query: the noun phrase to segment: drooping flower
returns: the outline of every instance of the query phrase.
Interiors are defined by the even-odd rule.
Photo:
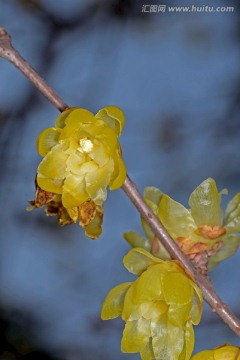
[[[240,348],[226,344],[212,350],[206,350],[199,353],[198,353],[191,358],[191,360],[240,360]]]
[[[124,264],[128,271],[139,276],[134,282],[128,282],[117,286],[110,291],[105,300],[102,307],[101,316],[103,320],[112,319],[120,316],[126,322],[122,338],[121,346],[122,352],[134,353],[139,352],[143,360],[189,360],[193,350],[194,342],[194,333],[192,324],[197,325],[201,319],[202,309],[202,296],[201,291],[188,275],[184,271],[177,261],[169,260],[165,261],[155,257],[145,250],[140,248],[134,248],[124,258]]]
[[[40,155],[44,157],[38,168],[36,177],[37,189],[35,201],[30,202],[33,208],[46,205],[46,215],[57,215],[61,225],[79,221],[80,225],[85,228],[87,236],[96,238],[100,235],[103,215],[103,204],[107,195],[107,185],[112,190],[121,187],[126,177],[126,169],[121,154],[121,149],[118,140],[125,122],[123,111],[113,105],[102,109],[95,115],[89,111],[81,108],[68,108],[56,119],[55,127],[48,128],[41,132],[37,140],[37,149]]]
[[[224,218],[221,206],[221,198],[222,194],[227,194],[226,190],[219,193],[214,179],[209,178],[201,183],[191,194],[189,200],[190,210],[185,207],[157,189],[152,187],[145,188],[144,196],[145,200],[160,220],[173,239],[178,243],[184,253],[190,257],[202,273],[206,273],[207,270],[211,270],[215,267],[224,259],[233,255],[237,250],[240,239],[239,235],[240,231],[240,193],[237,193],[228,203]],[[170,256],[158,240],[155,238],[153,233],[144,220],[142,222],[146,235],[146,239],[135,232],[129,232],[124,235],[127,241],[133,246],[140,246],[149,250],[152,246],[155,255],[166,260]]]

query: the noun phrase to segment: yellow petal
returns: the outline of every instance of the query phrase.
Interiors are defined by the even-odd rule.
[[[63,128],[65,125],[65,120],[70,113],[77,108],[68,108],[62,112],[57,118],[55,122],[55,126],[58,128]]]
[[[121,347],[122,352],[126,352],[131,353],[139,352],[145,347],[148,342],[150,337],[151,337],[151,326],[150,328],[151,321],[143,318],[139,318],[138,320],[128,321],[127,321],[124,329],[122,338]]]
[[[185,329],[185,341],[184,352],[184,356],[185,357],[179,358],[184,360],[186,359],[190,359],[192,353],[194,348],[195,338],[193,327],[190,321],[189,320],[186,324]]]
[[[68,158],[68,154],[65,153],[66,144],[64,143],[60,143],[62,144],[58,144],[51,149],[43,159],[39,165],[38,169],[37,170],[39,176],[47,178],[58,179],[64,179],[66,175],[66,162]]]
[[[179,359],[179,357],[184,347],[185,338],[185,334],[183,328],[175,325],[171,323],[172,322],[168,320],[167,325],[167,337],[166,341],[167,343],[168,351],[171,355],[171,359]]]
[[[139,275],[144,271],[151,265],[158,263],[162,264],[163,262],[162,260],[157,258],[152,255],[147,251],[145,249],[139,248],[135,248],[131,250],[130,250],[127,255],[126,254],[123,260],[124,267],[125,266],[128,270],[130,272]]]
[[[119,145],[117,137],[114,131],[106,125],[100,120],[95,119],[95,120],[94,124],[84,124],[81,129],[85,131],[86,134],[94,139],[98,141],[107,149],[108,149],[109,154],[113,154],[119,147]]]
[[[139,307],[139,314],[146,319],[158,320],[159,316],[167,312],[169,308],[165,301],[153,300],[151,301],[142,303]]]
[[[111,290],[104,301],[101,312],[101,318],[104,320],[116,318],[122,314],[123,306],[124,301],[127,290],[128,290],[132,283],[131,282],[127,282],[117,286]]]
[[[88,171],[86,174],[86,189],[90,197],[96,204],[101,205],[106,198],[107,193],[106,192],[106,188],[109,182],[110,177],[113,170],[113,161],[111,160],[106,163],[108,164],[101,167],[95,165],[95,168],[91,170],[93,171]]]
[[[230,232],[240,232],[240,193],[237,193],[229,202],[227,206],[226,212],[224,220],[224,227]]]
[[[72,174],[79,175],[83,175],[82,172],[82,166],[86,160],[86,156],[83,154],[77,151],[75,151],[70,154],[66,162],[66,168],[67,172],[71,172]]]
[[[115,131],[118,136],[120,135],[125,124],[125,119],[123,111],[119,108],[115,106],[108,106],[98,111],[98,113],[94,116],[97,118],[102,120],[110,127]]]
[[[144,360],[154,360],[155,358],[155,356],[153,352],[152,341],[152,340],[150,337],[149,340],[146,344],[144,348],[142,348],[141,352],[140,350],[141,359]]]
[[[109,184],[110,190],[115,190],[121,187],[123,184],[126,178],[127,172],[126,174],[126,169],[125,164],[120,156],[117,156],[114,160],[114,171],[112,174],[112,176]]]
[[[151,245],[149,241],[136,232],[130,231],[132,232],[127,232],[123,234],[124,239],[130,244],[133,248],[138,247],[144,248],[145,250],[150,251],[151,247]]]
[[[173,360],[172,355],[169,348],[168,349],[167,339],[168,335],[167,326],[167,314],[163,314],[158,321],[152,321],[151,324],[151,330],[152,342],[153,350],[155,357],[155,359],[162,360]]]
[[[134,295],[135,297],[133,286],[134,283],[132,283],[132,285],[128,290],[126,293],[124,301],[123,309],[122,314],[122,319],[125,321],[129,320],[131,316],[132,321],[133,320],[135,320],[139,318],[140,317],[139,304],[136,304],[134,301]]]
[[[168,272],[162,276],[162,288],[164,296],[164,298],[168,304],[173,304],[180,305],[187,304],[191,301],[193,294],[193,289],[188,278],[182,274],[180,273],[174,273]]]
[[[164,194],[161,199],[158,209],[157,215],[172,237],[175,239],[178,237],[188,237],[191,233],[197,227],[190,213],[184,206],[170,198],[170,197]]]
[[[163,194],[158,188],[154,187],[146,187],[144,190],[144,199],[152,202],[153,203],[158,206],[162,197]]]
[[[57,194],[62,194],[62,190],[64,181],[63,179],[54,179],[37,176],[37,183],[40,188],[48,192],[51,192]]]
[[[66,118],[65,121],[65,125],[59,138],[59,140],[61,140],[69,138],[79,139],[79,135],[78,132],[82,130],[85,130],[85,127],[93,126],[95,119],[93,114],[87,110],[79,108],[75,108]]]
[[[64,182],[63,188],[62,199],[63,206],[67,208],[70,208],[81,205],[81,204],[89,199],[89,195],[86,191],[85,177],[84,175],[80,176],[72,175],[73,174],[68,174]]]
[[[183,327],[185,326],[187,320],[189,319],[192,306],[191,299],[189,299],[189,302],[185,304],[181,305],[172,304],[169,306],[168,317],[171,322],[176,326]]]
[[[97,206],[97,210],[94,218],[85,228],[85,235],[93,239],[96,239],[101,235],[102,231],[103,213],[102,207],[101,206]]]
[[[61,133],[61,129],[51,128],[47,128],[41,132],[38,137],[36,143],[38,153],[42,156],[44,156],[56,145],[57,145],[59,137]]]
[[[216,266],[218,266],[221,261],[229,257],[234,255],[238,249],[240,241],[240,237],[236,235],[230,234],[222,237],[221,240],[223,241],[223,245],[222,246],[216,254],[210,257],[208,265],[208,269],[209,271],[213,270]]]
[[[214,360],[239,360],[240,358],[240,349],[237,347],[235,347],[230,345],[226,345],[214,350]]]
[[[210,350],[206,350],[204,351],[203,351],[195,355],[190,359],[192,360],[215,360],[214,356],[214,352]]]
[[[109,149],[105,147],[101,144],[101,142],[95,140],[93,143],[93,148],[89,152],[88,154],[91,159],[95,161],[98,165],[103,166],[109,161]]]
[[[203,306],[203,302],[202,293],[199,287],[195,284],[194,289],[194,294],[192,300],[192,308],[190,313],[190,317],[192,322],[194,325],[198,325],[200,321],[202,316]]]
[[[191,194],[189,200],[189,204],[191,208],[191,213],[195,221],[198,226],[205,225],[205,224],[214,226],[215,225],[220,225],[222,220],[221,199],[221,194],[219,194],[217,188],[216,183],[213,179],[209,178],[201,183]]]
[[[132,287],[134,294],[134,303],[142,303],[154,300],[164,300],[163,297],[161,281],[162,273],[163,268],[161,264],[160,265],[156,265],[150,266],[147,270],[143,272],[139,278],[135,281]]]

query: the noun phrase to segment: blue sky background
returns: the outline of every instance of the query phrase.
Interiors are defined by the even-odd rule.
[[[211,1],[211,6],[235,6],[234,13],[141,13],[142,4],[190,5],[203,6],[206,2],[191,0],[151,2],[134,1],[66,0],[0,0],[0,23],[11,33],[14,45],[69,105],[83,107],[95,112],[107,105],[117,105],[125,111],[126,127],[121,139],[123,154],[130,175],[142,191],[146,185],[156,186],[186,205],[191,191],[206,178],[214,177],[220,189],[229,188],[229,197],[240,191],[239,142],[240,135],[239,112],[240,87],[239,8],[237,3],[223,0]],[[122,258],[129,249],[122,237],[122,232],[141,229],[137,212],[121,190],[109,194],[105,207],[104,232],[98,241],[88,240],[77,225],[59,229],[55,218],[46,218],[43,211],[26,212],[27,200],[34,198],[34,177],[40,158],[35,149],[35,139],[41,130],[52,125],[59,112],[13,66],[0,58],[0,182],[0,201],[2,209],[0,219],[0,308],[4,319],[17,324],[32,346],[50,351],[51,355],[63,360],[139,359],[138,354],[120,354],[120,342],[123,323],[119,320],[104,322],[99,317],[102,302],[111,287],[133,278],[123,267]],[[220,265],[211,275],[219,295],[239,314],[239,253]],[[202,324],[196,328],[196,350],[213,347],[223,343],[239,344],[239,340],[206,305]]]

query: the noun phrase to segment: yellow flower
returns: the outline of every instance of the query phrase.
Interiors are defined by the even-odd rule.
[[[47,205],[47,215],[57,215],[61,224],[79,221],[86,230],[87,237],[97,238],[100,234],[103,212],[102,207],[107,195],[107,185],[112,190],[121,187],[126,177],[126,170],[121,155],[121,149],[118,140],[125,122],[124,115],[120,109],[114,106],[109,106],[99,111],[95,116],[90,111],[80,108],[70,108],[66,110],[56,119],[55,127],[45,129],[39,136],[37,140],[37,148],[40,155],[44,157],[37,170],[37,190],[36,200],[31,203],[33,207],[41,207]],[[47,201],[38,203],[37,198],[42,190]]]
[[[164,261],[153,256],[145,250],[140,248],[134,248],[124,258],[124,265],[131,272],[139,276],[135,282],[128,282],[117,286],[110,291],[103,304],[101,315],[103,320],[115,318],[120,316],[126,323],[123,333],[121,346],[122,352],[134,353],[139,352],[143,360],[175,360],[179,359],[184,360],[189,360],[194,346],[194,334],[192,324],[198,324],[200,320],[202,312],[202,295],[200,290],[196,284],[186,274],[177,261]]]
[[[240,348],[226,344],[212,350],[206,350],[199,353],[193,356],[191,360],[240,360]]]
[[[187,255],[194,261],[196,266],[204,273],[208,270],[212,270],[219,262],[235,253],[238,247],[240,238],[236,233],[240,233],[240,193],[236,194],[227,206],[224,218],[221,206],[221,195],[226,194],[226,190],[219,193],[214,179],[209,178],[201,183],[190,195],[189,202],[190,210],[185,207],[157,189],[152,187],[145,188],[144,196],[145,200],[160,220],[171,236],[178,244],[182,248],[183,252]],[[149,227],[143,219],[142,221],[143,227],[146,233],[147,238],[144,238],[134,232],[129,232],[124,235],[127,241],[133,246],[140,246],[148,250],[153,246],[156,248],[155,255],[165,259],[169,258],[169,255],[160,243],[156,244],[157,240]]]

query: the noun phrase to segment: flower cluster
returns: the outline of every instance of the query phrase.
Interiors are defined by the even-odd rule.
[[[235,253],[238,247],[240,238],[236,233],[240,233],[240,193],[237,193],[229,203],[228,202],[224,218],[221,206],[221,198],[222,194],[226,194],[226,190],[219,193],[214,179],[209,178],[201,183],[191,194],[189,200],[190,209],[188,209],[154,187],[149,187],[145,189],[144,198],[153,211],[158,217],[171,236],[178,244],[184,253],[190,257],[203,274],[217,266],[219,262]],[[138,246],[142,247],[148,250],[151,248],[153,253],[161,258],[166,259],[170,258],[167,252],[156,238],[146,222],[142,218],[142,224],[146,234],[146,239],[135,232],[129,232],[124,234],[125,238],[133,247]]]
[[[106,298],[103,305],[101,314],[102,320],[111,319],[120,316],[126,323],[123,333],[121,347],[123,352],[133,353],[139,352],[143,360],[175,360],[180,359],[185,360],[189,360],[193,350],[194,342],[194,334],[192,324],[198,324],[200,320],[202,312],[202,295],[200,289],[184,271],[177,261],[164,261],[153,256],[145,250],[140,248],[134,248],[124,258],[124,265],[131,272],[139,276],[136,281],[124,283],[112,289]]]
[[[226,344],[212,350],[206,350],[199,353],[194,356],[193,356],[191,360],[221,360],[219,359],[226,360],[240,360],[240,348]]]
[[[99,111],[95,116],[90,111],[80,108],[68,108],[57,119],[54,127],[45,129],[39,136],[37,140],[37,148],[40,155],[44,157],[37,170],[37,175],[36,179],[37,187],[36,197],[34,201],[30,202],[33,208],[46,206],[46,215],[57,215],[61,226],[73,222],[78,222],[86,229],[86,235],[92,238],[97,238],[101,233],[101,227],[103,215],[103,204],[107,195],[107,185],[112,190],[121,187],[126,177],[126,170],[121,155],[121,150],[118,140],[125,122],[124,115],[120,109],[114,106],[109,106]]]

